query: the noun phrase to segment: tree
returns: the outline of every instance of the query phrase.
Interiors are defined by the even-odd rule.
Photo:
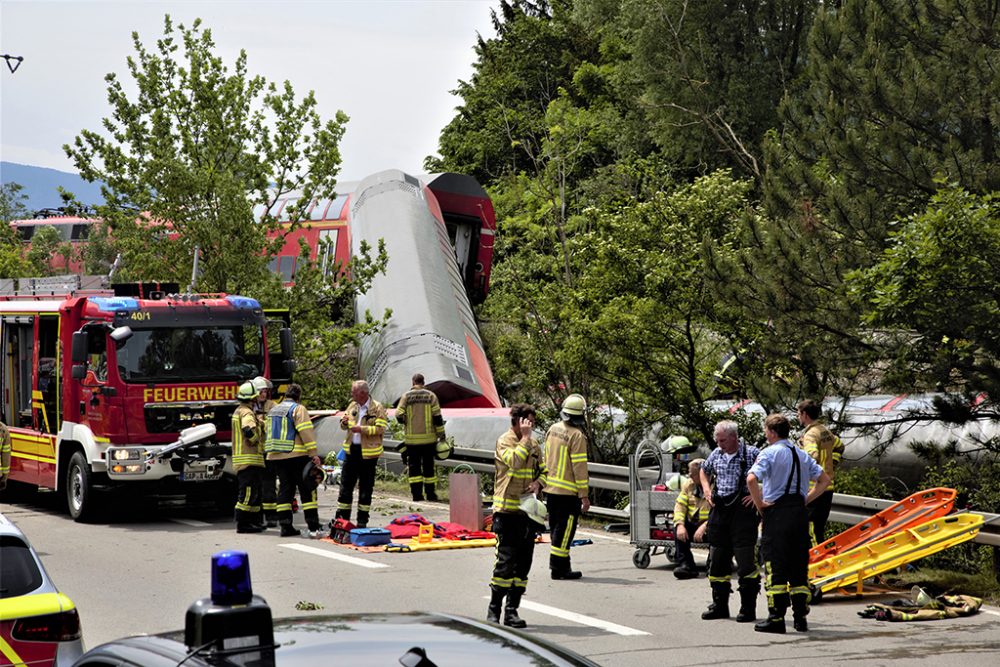
[[[88,266],[93,271],[120,252],[124,261],[118,279],[175,280],[186,286],[195,252],[201,252],[196,288],[202,291],[239,293],[258,298],[269,306],[291,308],[302,369],[298,376],[314,407],[343,404],[346,385],[330,386],[339,373],[356,375],[355,364],[344,356],[345,346],[382,326],[388,314],[367,314],[360,324],[353,320],[352,298],[369,285],[372,273],[385,270],[385,248],[365,249],[345,267],[322,267],[301,256],[293,288],[284,290],[279,277],[267,271],[270,258],[285,244],[283,230],[295,229],[313,200],[333,197],[340,164],[339,144],[348,118],[341,112],[326,122],[320,118],[312,91],[299,100],[289,82],[279,86],[248,74],[246,52],[240,53],[231,72],[214,51],[211,33],[197,19],[190,28],[164,18],[164,35],[150,51],[133,32],[134,57],[127,62],[137,92],[133,97],[114,72],[106,77],[111,116],[103,120],[104,135],[86,129],[65,150],[87,181],[101,180],[104,203],[95,210],[106,226],[92,234]],[[295,199],[280,211],[291,227],[280,226],[272,211],[280,198]]]
[[[16,231],[10,225],[11,221],[25,217],[28,211],[25,202],[27,198],[23,191],[22,185],[12,182],[0,184],[0,278],[10,278],[31,275],[31,263],[26,259],[22,242]]]
[[[123,277],[186,281],[196,248],[201,251],[199,290],[243,293],[268,278],[267,262],[283,241],[271,209],[276,200],[294,192],[301,196],[283,214],[296,223],[313,199],[333,196],[340,162],[339,144],[347,118],[342,112],[326,123],[319,117],[313,92],[298,100],[289,81],[279,86],[247,73],[245,51],[237,57],[232,73],[214,51],[211,33],[196,19],[191,28],[173,25],[168,14],[164,20],[164,35],[150,51],[133,32],[134,55],[127,62],[137,92],[133,97],[115,73],[106,75],[111,116],[101,121],[106,135],[85,129],[65,151],[87,181],[101,180],[105,203],[95,210],[108,226],[116,248],[124,254]],[[256,203],[264,212],[257,220],[252,209]]]
[[[972,396],[985,391],[991,396],[1000,395],[1000,335],[995,325],[1000,314],[1000,285],[995,268],[1000,265],[1000,204],[993,195],[978,196],[951,185],[934,196],[925,210],[900,221],[878,263],[852,277],[851,286],[869,306],[866,320],[881,332],[880,343],[887,349],[887,384],[900,391],[915,387],[940,391],[953,391]]]

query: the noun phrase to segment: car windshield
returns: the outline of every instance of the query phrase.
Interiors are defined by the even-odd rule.
[[[123,381],[134,383],[171,380],[183,381],[194,380],[235,380],[264,374],[262,327],[237,325],[216,327],[134,329],[133,335],[117,353],[118,369]]]
[[[19,537],[5,535],[0,537],[0,599],[10,598],[27,594],[39,588],[43,584],[42,575],[27,545]]]

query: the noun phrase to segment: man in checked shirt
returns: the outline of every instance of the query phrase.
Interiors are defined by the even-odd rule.
[[[760,575],[755,553],[758,535],[759,517],[746,484],[746,478],[759,453],[758,448],[746,444],[739,438],[737,423],[726,420],[715,425],[714,436],[717,447],[709,456],[702,468],[702,486],[711,507],[707,528],[710,551],[709,579],[712,592],[712,602],[701,618],[706,620],[730,618],[729,599],[731,592],[732,559],[736,557],[740,604],[740,610],[736,618],[737,622],[753,622],[756,618],[756,599],[760,590]],[[714,491],[708,481],[714,476]]]

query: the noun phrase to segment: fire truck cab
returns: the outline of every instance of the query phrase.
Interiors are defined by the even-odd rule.
[[[63,293],[0,296],[0,343],[4,352],[0,372],[0,419],[9,426],[12,442],[10,479],[33,487],[64,492],[72,518],[83,521],[94,513],[95,489],[132,490],[141,495],[180,494],[206,496],[225,502],[233,501],[230,427],[237,385],[261,374],[276,383],[288,382],[293,369],[291,332],[285,315],[264,310],[256,300],[240,296],[180,294],[176,284],[146,283],[114,286],[111,290],[70,291]]]

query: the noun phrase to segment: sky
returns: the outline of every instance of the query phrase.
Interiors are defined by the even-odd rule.
[[[298,97],[313,89],[322,119],[332,119],[338,109],[351,116],[341,147],[343,161],[339,181],[353,181],[390,167],[423,174],[423,158],[436,153],[441,129],[454,117],[461,100],[449,93],[471,77],[477,33],[486,38],[495,36],[489,16],[500,0],[287,0],[279,2],[245,0],[95,1],[0,0],[0,52],[25,58],[13,75],[0,61],[0,160],[77,172],[61,149],[84,129],[101,130],[101,119],[109,115],[104,77],[110,71],[129,81],[126,58],[134,53],[130,33],[137,31],[143,44],[152,49],[162,33],[164,14],[170,14],[174,24],[190,25],[197,17],[212,31],[217,51],[230,70],[241,48],[248,53],[248,72],[275,82],[291,81]]]

